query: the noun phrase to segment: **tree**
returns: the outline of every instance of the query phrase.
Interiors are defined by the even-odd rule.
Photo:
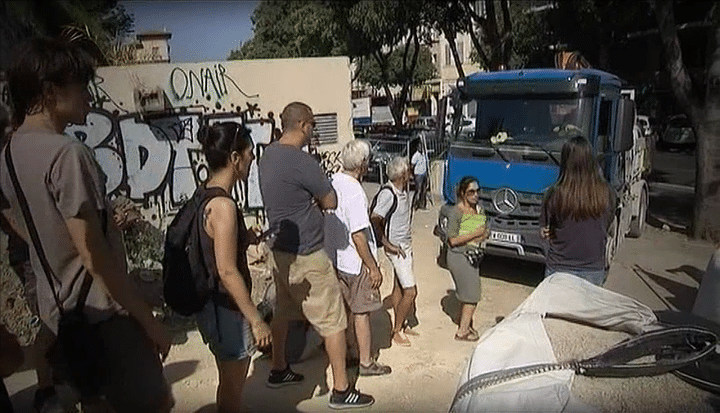
[[[253,38],[243,43],[239,49],[231,51],[228,60],[275,58],[314,57],[343,55],[346,50],[343,37],[337,33],[337,25],[333,11],[320,0],[307,0],[288,2],[281,2],[264,0],[256,8],[251,19],[253,26]]]
[[[0,70],[9,66],[14,47],[29,37],[40,35],[54,37],[59,36],[71,26],[90,35],[82,42],[103,65],[105,52],[117,41],[133,31],[133,18],[117,0],[31,0],[27,1],[17,0],[0,0],[0,19],[3,23],[0,27]]]
[[[713,22],[708,50],[707,69],[703,85],[694,82],[685,64],[676,26],[674,4],[673,0],[655,0],[653,3],[665,55],[666,68],[670,75],[671,88],[677,102],[690,119],[697,135],[695,203],[693,226],[693,236],[701,238],[714,238],[716,242],[720,235],[720,150],[720,31],[718,9],[714,4],[710,9],[706,20]]]
[[[530,5],[528,1],[489,0],[476,1],[464,0],[427,0],[425,6],[432,27],[443,35],[448,42],[459,77],[465,76],[455,41],[458,34],[468,34],[473,44],[473,50],[470,56],[472,60],[489,70],[498,70],[502,68],[524,67],[535,62],[544,62],[550,42],[549,37],[549,25],[541,14],[528,12]]]
[[[491,71],[509,68],[510,59],[512,51],[513,37],[509,0],[501,0],[497,1],[500,5],[502,26],[496,12],[496,0],[483,0],[484,8],[484,14],[475,9],[475,2],[468,0],[460,0],[460,5],[470,17],[473,23],[480,27],[481,36],[478,36],[474,28],[470,27],[471,39],[482,64]],[[489,49],[489,54],[483,47],[484,43]]]
[[[397,0],[376,1],[366,0],[357,0],[345,2],[331,3],[341,30],[345,31],[348,54],[353,58],[359,58],[362,72],[366,73],[365,78],[371,85],[383,89],[390,102],[390,108],[396,125],[401,125],[412,86],[422,82],[434,76],[434,70],[429,52],[421,53],[424,45],[429,43],[428,16],[424,2],[408,2]],[[391,93],[393,85],[401,88],[397,94]],[[368,74],[367,65],[372,69],[373,75]]]
[[[426,9],[431,27],[443,34],[448,43],[459,78],[465,76],[464,69],[460,60],[456,42],[457,35],[461,33],[473,33],[473,24],[470,17],[466,12],[460,1],[446,1],[435,0],[427,2]]]
[[[429,48],[425,46],[420,46],[420,50],[416,67],[412,74],[410,79],[407,79],[407,74],[403,67],[404,49],[394,49],[388,58],[387,63],[387,77],[384,77],[382,69],[375,58],[363,57],[363,63],[359,65],[358,76],[359,80],[376,88],[384,89],[388,94],[391,87],[401,86],[408,83],[412,86],[420,85],[422,83],[435,77],[436,71]],[[414,55],[414,46],[411,45],[408,55]]]

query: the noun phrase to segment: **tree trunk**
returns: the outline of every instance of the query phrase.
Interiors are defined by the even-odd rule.
[[[456,33],[448,29],[444,29],[443,32],[450,48],[459,78],[464,78],[465,76],[461,61],[460,61],[455,40],[456,38]]]
[[[705,102],[700,101],[688,72],[683,62],[678,35],[675,25],[672,0],[657,0],[654,5],[665,56],[667,70],[670,76],[671,89],[678,104],[688,116],[697,138],[696,157],[696,173],[694,214],[692,228],[692,236],[699,238],[711,237],[716,241],[720,241],[720,172],[720,108],[720,38],[720,32],[717,28],[711,40],[705,91]]]
[[[693,227],[693,236],[720,242],[720,28],[715,28],[710,44],[711,50],[708,57],[708,67],[706,81],[705,105],[699,113],[697,125],[693,122],[697,136],[695,205]]]

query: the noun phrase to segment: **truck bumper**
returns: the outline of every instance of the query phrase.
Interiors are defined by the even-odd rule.
[[[521,242],[517,243],[502,241],[495,241],[487,240],[484,244],[486,254],[520,259],[528,261],[543,263],[545,262],[545,254],[543,244],[539,235],[539,228],[533,228],[531,229],[518,231],[516,228],[511,231],[521,236]],[[496,229],[491,227],[491,231],[495,230],[503,232],[511,232],[509,231],[505,231],[501,228]]]

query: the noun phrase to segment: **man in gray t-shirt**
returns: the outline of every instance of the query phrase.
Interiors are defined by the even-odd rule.
[[[281,115],[283,133],[279,140],[270,145],[259,162],[260,187],[271,229],[276,235],[271,247],[276,268],[274,274],[277,298],[272,326],[273,339],[272,354],[272,368],[266,384],[271,388],[302,382],[303,376],[292,371],[285,359],[285,345],[289,320],[307,319],[324,339],[333,375],[333,389],[328,406],[337,409],[368,406],[375,402],[373,398],[356,390],[348,380],[345,366],[346,346],[345,333],[347,318],[339,284],[332,264],[324,249],[324,218],[321,210],[336,209],[337,198],[332,186],[317,162],[301,149],[310,142],[315,124],[312,110],[305,103],[293,102],[286,106]]]
[[[316,160],[309,154],[294,146],[276,142],[267,147],[259,165],[259,170],[262,196],[271,227],[276,236],[272,244],[273,249],[290,253],[304,255],[317,251],[323,247],[324,235],[323,229],[324,221],[323,215],[316,201],[334,192],[332,186]]]

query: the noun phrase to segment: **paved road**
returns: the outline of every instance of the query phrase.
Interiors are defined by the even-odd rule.
[[[647,222],[652,226],[659,228],[666,226],[675,231],[686,234],[691,225],[693,215],[695,175],[695,154],[688,152],[671,152],[657,150],[653,162],[653,170],[648,179],[650,187],[650,202]]]
[[[693,187],[695,182],[695,156],[694,152],[673,152],[656,150],[653,162],[653,171],[649,178],[650,181],[677,185],[688,187]]]

